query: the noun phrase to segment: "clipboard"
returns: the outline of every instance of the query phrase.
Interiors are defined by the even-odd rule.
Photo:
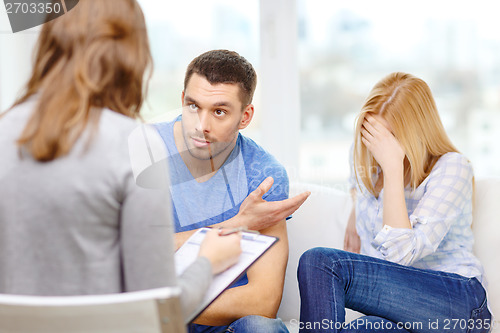
[[[272,246],[280,239],[276,237],[246,232],[242,232],[242,238],[241,242],[242,252],[237,263],[225,271],[215,275],[199,307],[186,320],[189,324],[214,301],[220,294],[241,277],[252,264],[256,261]],[[175,258],[176,274],[178,276],[194,262],[198,255],[200,245],[204,238],[207,232],[211,228],[201,228],[188,239],[175,253]]]

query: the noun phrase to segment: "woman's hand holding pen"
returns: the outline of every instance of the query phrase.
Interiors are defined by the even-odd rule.
[[[208,231],[200,247],[199,256],[204,256],[210,261],[213,274],[217,274],[226,270],[237,262],[241,253],[241,232],[229,233],[226,234],[217,229],[213,229]]]
[[[385,174],[390,174],[394,172],[403,170],[403,162],[405,157],[405,153],[399,142],[389,129],[389,125],[383,123],[383,118],[380,120],[371,115],[367,115],[363,123],[363,128],[361,129],[362,141],[374,157],[381,167]]]

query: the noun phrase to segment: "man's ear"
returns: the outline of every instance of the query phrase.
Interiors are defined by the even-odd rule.
[[[250,123],[253,117],[254,113],[254,108],[253,104],[248,104],[243,111],[243,114],[238,128],[241,130],[247,127]]]
[[[184,100],[185,94],[184,89],[181,94],[181,105],[184,106]]]

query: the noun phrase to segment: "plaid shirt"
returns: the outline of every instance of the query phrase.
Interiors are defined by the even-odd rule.
[[[462,155],[458,153],[447,153],[440,158],[426,179],[413,191],[408,185],[405,189],[405,195],[407,210],[412,229],[394,228],[383,224],[383,188],[377,198],[369,193],[361,181],[357,184],[354,174],[351,153],[351,186],[356,188],[357,192],[356,203],[356,227],[361,240],[361,253],[367,255],[387,260],[407,266],[455,273],[466,277],[476,277],[482,282],[483,269],[479,261],[472,253],[473,241],[472,224],[473,172],[470,162]]]

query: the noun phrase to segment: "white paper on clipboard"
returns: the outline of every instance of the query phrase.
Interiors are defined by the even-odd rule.
[[[227,270],[214,276],[213,280],[199,308],[188,319],[188,323],[193,320],[207,307],[228,287],[234,282],[263,254],[279,239],[279,238],[265,235],[242,232],[242,239],[241,243],[242,251],[238,262]],[[191,265],[196,259],[198,255],[200,245],[204,238],[209,228],[201,228],[186,241],[175,253],[175,263],[177,276],[183,273],[185,269]]]

